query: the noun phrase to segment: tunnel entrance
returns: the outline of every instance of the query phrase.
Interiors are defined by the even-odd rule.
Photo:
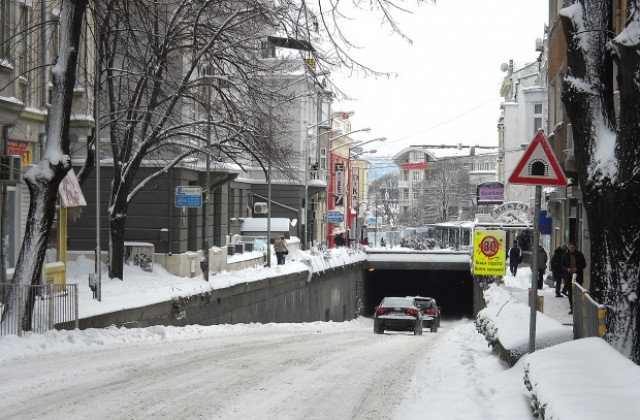
[[[456,271],[440,270],[375,270],[371,271],[365,270],[364,275],[364,316],[372,316],[376,305],[386,296],[413,296],[417,295],[432,297],[436,299],[438,306],[442,307],[442,315],[443,319],[449,318],[458,319],[466,317],[473,318],[473,278],[469,270]]]

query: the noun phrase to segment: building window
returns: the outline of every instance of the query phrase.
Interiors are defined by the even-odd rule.
[[[496,162],[473,162],[472,165],[472,171],[495,171],[496,169]]]
[[[413,171],[413,180],[414,182],[418,182],[421,181],[422,176],[421,178],[422,172],[420,171]]]
[[[533,134],[537,133],[538,130],[542,128],[542,108],[543,108],[541,103],[536,103],[535,105],[534,103],[533,124]]]
[[[28,69],[28,43],[29,33],[28,29],[29,19],[29,7],[25,4],[21,4],[19,10],[17,34],[19,38],[17,44],[17,58],[16,62],[18,70],[19,76],[26,77]]]
[[[321,148],[320,151],[320,159],[319,163],[320,165],[320,169],[325,170],[327,169],[327,149],[325,148]]]
[[[9,40],[10,36],[10,11],[9,0],[0,0],[0,58],[9,59],[10,55],[10,44]]]

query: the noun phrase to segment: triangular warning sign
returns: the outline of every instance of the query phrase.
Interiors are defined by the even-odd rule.
[[[568,181],[558,163],[543,132],[539,130],[509,178],[509,183],[514,184],[538,185],[551,186],[566,186]]]

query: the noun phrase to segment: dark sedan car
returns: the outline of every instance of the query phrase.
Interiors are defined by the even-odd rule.
[[[422,325],[426,328],[430,328],[430,332],[437,332],[438,328],[440,325],[440,309],[437,305],[435,298],[427,297],[416,296],[412,298],[420,309],[422,313]]]
[[[379,334],[383,334],[385,330],[402,331],[413,331],[414,335],[422,335],[422,311],[417,307],[413,298],[397,297],[385,297],[376,308],[374,315],[374,333]]]

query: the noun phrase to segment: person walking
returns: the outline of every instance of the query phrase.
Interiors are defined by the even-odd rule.
[[[553,255],[550,262],[550,267],[554,281],[555,289],[555,297],[564,297],[561,293],[561,289],[563,281],[563,271],[561,263],[565,250],[563,247],[557,247],[554,251]]]
[[[513,245],[509,250],[508,253],[510,265],[510,270],[511,273],[515,278],[519,264],[522,260],[522,252],[518,245],[517,240],[514,240]]]
[[[537,289],[542,290],[544,284],[543,279],[544,281],[544,275],[546,271],[548,258],[547,254],[544,248],[540,244],[538,248],[537,263],[537,268],[538,272],[537,281]]]
[[[274,241],[274,252],[276,253],[277,261],[277,265],[285,265],[285,257],[288,253],[288,248],[286,244],[285,237],[281,236]]]
[[[586,267],[586,261],[584,255],[579,251],[576,248],[575,242],[569,242],[567,252],[563,255],[561,263],[564,279],[564,284],[563,293],[567,295],[569,300],[570,306],[569,314],[573,314],[572,287],[572,279],[575,274],[575,282],[582,286],[583,282],[583,271]]]

